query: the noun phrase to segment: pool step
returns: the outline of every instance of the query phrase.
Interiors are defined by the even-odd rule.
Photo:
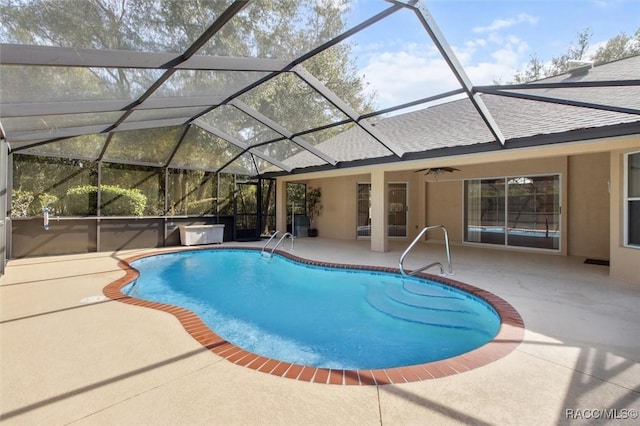
[[[460,299],[464,298],[460,294],[453,291],[444,287],[429,285],[415,281],[403,280],[402,286],[406,292],[424,296],[428,296],[436,298],[455,298]]]
[[[422,295],[406,291],[403,287],[397,285],[386,285],[384,291],[385,295],[390,299],[398,303],[414,307],[423,308],[438,311],[442,311],[463,312],[470,313],[465,307],[465,298],[461,296],[454,296],[456,295],[446,296]]]
[[[420,323],[438,327],[466,329],[474,329],[469,326],[469,316],[477,316],[475,313],[462,310],[436,308],[424,306],[414,306],[405,304],[397,301],[389,297],[386,292],[384,287],[380,286],[371,286],[367,292],[367,301],[370,306],[382,313],[390,316],[408,321]]]

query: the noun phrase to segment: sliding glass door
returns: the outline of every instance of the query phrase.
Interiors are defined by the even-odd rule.
[[[505,241],[505,232],[504,228],[505,216],[505,183],[504,179],[487,179],[485,180],[471,180],[465,182],[466,206],[466,212],[465,241],[492,244],[497,244],[504,245]]]
[[[640,152],[628,154],[625,159],[627,164],[625,174],[626,179],[625,202],[626,229],[625,236],[625,245],[632,247],[640,247]]]
[[[469,180],[465,182],[465,241],[489,244],[559,250],[560,237],[560,180],[558,175],[541,176],[512,177],[493,179]]]

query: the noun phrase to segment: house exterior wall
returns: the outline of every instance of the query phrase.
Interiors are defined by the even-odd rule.
[[[568,184],[569,190],[568,194],[569,200],[568,255],[600,259],[609,259],[609,242],[610,238],[609,207],[610,202],[609,191],[609,153],[596,153],[592,154],[569,156]]]
[[[610,276],[631,283],[640,289],[640,249],[628,247],[624,247],[624,208],[623,204],[625,187],[624,182],[624,153],[637,151],[640,147],[640,136],[636,149],[622,150],[618,150],[610,152],[611,187],[610,210]]]
[[[335,177],[323,179],[315,179],[304,181],[309,187],[317,187],[321,189],[322,193],[321,202],[323,206],[322,212],[316,220],[317,227],[319,231],[319,236],[329,238],[347,240],[351,240],[356,238],[356,192],[357,184],[370,182],[370,174],[363,174]]]
[[[371,183],[371,173],[366,173],[318,179],[300,180],[301,183],[305,183],[310,187],[319,187],[322,191],[322,201],[323,209],[321,215],[316,219],[316,224],[322,237],[346,240],[356,239],[356,192],[358,183]],[[397,171],[388,173],[386,178],[389,183],[408,183],[408,235],[407,239],[413,239],[421,229],[420,220],[423,210],[420,206],[421,196],[418,189],[423,186],[422,175],[411,171]]]
[[[460,244],[462,239],[463,201],[463,180],[450,181],[440,179],[436,182],[427,182],[426,187],[426,216],[425,221],[427,226],[441,225],[446,227],[449,235],[450,244]],[[430,240],[445,240],[441,232],[431,232],[426,236]]]
[[[507,150],[486,154],[430,159],[406,163],[401,162],[293,176],[284,177],[285,181],[304,182],[311,186],[322,187],[324,210],[318,221],[319,234],[324,237],[347,240],[355,239],[356,209],[356,183],[371,182],[371,170],[385,170],[389,182],[407,182],[409,186],[409,235],[406,240],[410,242],[424,226],[444,224],[448,229],[451,242],[461,244],[463,236],[463,181],[467,179],[513,176],[556,174],[561,176],[562,235],[561,249],[557,254],[611,260],[610,276],[640,286],[640,249],[624,247],[623,168],[624,154],[640,150],[640,137],[635,135],[592,141],[583,141],[517,150]],[[438,181],[422,173],[413,173],[419,168],[449,166],[460,168],[458,172],[439,176]],[[443,236],[435,232],[428,235],[430,240],[441,240]]]
[[[459,244],[463,241],[464,179],[527,175],[556,174],[561,175],[563,226],[565,230],[560,253],[564,254],[602,259],[609,259],[609,195],[608,191],[609,169],[609,153],[591,153],[581,155],[480,164],[461,167],[459,172],[442,175],[436,181],[433,177],[411,171],[388,173],[388,182],[408,182],[409,200],[408,240],[413,239],[423,226],[444,225],[449,231],[450,242]],[[371,182],[370,173],[302,181],[313,187],[320,187],[323,192],[323,210],[316,222],[322,237],[339,239],[355,239],[356,215],[356,184]],[[442,234],[435,233],[427,235],[430,240],[442,240]],[[425,205],[421,209],[420,202],[422,197]],[[426,191],[421,198],[420,190]]]

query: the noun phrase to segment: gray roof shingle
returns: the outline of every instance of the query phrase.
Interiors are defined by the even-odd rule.
[[[383,119],[375,124],[378,131],[402,150],[402,154],[419,153],[442,149],[492,143],[497,143],[485,124],[468,99],[462,99]],[[640,115],[623,113],[554,103],[484,94],[482,98],[506,138],[508,147],[510,141],[542,135],[547,135],[628,123],[637,123],[640,134]],[[621,87],[571,88],[559,88],[518,91],[557,98],[629,108],[640,110],[640,86],[626,86]],[[316,146],[340,162],[391,156],[390,152],[356,126]],[[566,74],[542,80],[547,83],[585,81],[628,80],[640,77],[640,55],[595,67],[585,74],[574,76]],[[302,153],[287,160],[292,167],[306,167],[308,153]]]

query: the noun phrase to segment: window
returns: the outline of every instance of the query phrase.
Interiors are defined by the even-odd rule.
[[[626,184],[625,197],[625,221],[627,230],[626,235],[626,246],[640,247],[640,152],[627,154],[626,158],[625,179]]]
[[[387,236],[392,237],[407,237],[408,212],[407,197],[407,183],[388,183],[388,221]],[[371,183],[357,183],[357,198],[356,202],[357,208],[356,235],[358,238],[371,236]]]
[[[303,183],[287,183],[286,188],[286,203],[287,231],[292,233],[292,220],[297,221],[296,226],[303,226],[304,223],[303,218],[306,214],[306,199],[307,185]]]
[[[356,234],[358,238],[363,237],[371,237],[371,183],[357,183],[357,213]]]
[[[389,183],[388,188],[388,237],[407,237],[407,216],[408,212],[407,203],[407,183]]]
[[[523,247],[559,250],[560,222],[560,181],[557,175],[550,176],[535,176],[474,180],[465,180],[465,219],[464,240],[468,242]]]

